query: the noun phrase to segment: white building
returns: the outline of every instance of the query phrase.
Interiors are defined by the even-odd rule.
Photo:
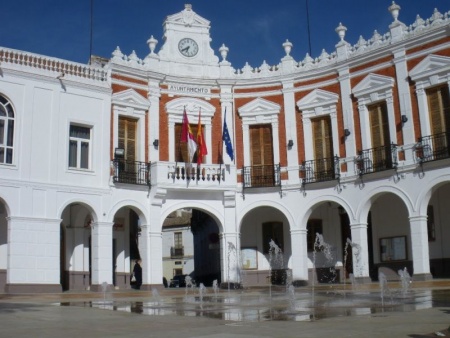
[[[198,227],[214,222],[217,230],[201,238],[220,269],[220,282],[227,284],[267,284],[271,268],[270,241],[276,242],[283,252],[283,261],[277,263],[276,271],[288,271],[295,285],[301,285],[316,277],[321,281],[342,281],[350,272],[361,281],[376,280],[379,266],[396,270],[406,267],[415,280],[450,276],[450,248],[444,240],[449,237],[450,163],[450,26],[449,12],[434,11],[430,18],[405,25],[399,19],[400,6],[393,4],[388,8],[394,18],[384,34],[360,39],[354,46],[345,41],[345,27],[339,24],[336,51],[296,62],[290,55],[292,44],[287,41],[282,45],[286,53],[278,65],[234,68],[227,59],[228,47],[222,45],[219,58],[210,47],[210,22],[193,11],[191,5],[165,19],[162,47],[152,36],[148,41],[150,53],[141,59],[133,52],[126,56],[118,47],[105,67],[89,66],[0,47],[0,288],[8,292],[50,292],[72,289],[99,290],[103,281],[118,288],[128,288],[131,260],[142,257],[143,289],[163,285],[163,223],[175,211],[189,208],[198,213]],[[186,145],[180,142],[184,110],[195,134],[200,123],[208,152],[200,165],[188,163]],[[235,158],[229,157],[221,137],[225,116]],[[214,263],[204,268],[194,266],[194,270],[213,270]],[[316,244],[320,233],[325,243]]]

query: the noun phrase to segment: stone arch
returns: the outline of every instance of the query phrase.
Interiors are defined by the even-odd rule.
[[[75,203],[83,205],[92,215],[92,221],[95,222],[99,221],[98,213],[95,210],[90,204],[88,201],[80,199],[74,199],[76,198],[68,200],[67,201],[60,205],[57,215],[62,215],[62,214],[67,207]]]
[[[400,189],[396,187],[388,186],[379,186],[369,191],[364,196],[361,201],[356,208],[356,212],[354,220],[363,223],[367,221],[368,214],[370,210],[372,203],[381,195],[387,193],[391,193],[400,198],[400,199],[404,204],[408,211],[408,215],[412,215],[414,211],[414,205],[412,199],[405,192]]]
[[[287,208],[281,204],[277,202],[271,201],[258,201],[251,204],[250,204],[239,212],[240,217],[238,218],[237,222],[239,225],[238,231],[240,232],[241,231],[242,221],[246,216],[248,213],[259,207],[271,207],[281,212],[286,219],[288,220],[290,229],[295,229],[296,227],[295,219]]]
[[[4,204],[3,205],[5,208],[6,213],[8,216],[12,215],[12,211],[10,205],[7,203],[5,198],[3,198],[0,194],[0,204]]]
[[[420,194],[418,195],[414,205],[416,212],[423,215],[427,213],[427,207],[434,191],[441,186],[447,183],[450,183],[450,174],[446,174],[432,180],[425,185],[427,189],[422,190]]]
[[[134,200],[123,200],[112,206],[112,207],[107,215],[107,219],[109,222],[113,222],[115,214],[122,208],[124,207],[128,207],[132,209],[138,216],[143,224],[148,224],[148,220],[143,210],[146,210],[145,206],[141,204]]]
[[[161,230],[164,221],[171,213],[177,210],[190,208],[191,209],[196,209],[206,213],[213,218],[219,228],[219,231],[222,232],[224,231],[224,218],[222,214],[216,209],[212,207],[206,203],[196,201],[194,202],[187,202],[179,203],[172,205],[161,212],[161,224],[158,226]]]
[[[343,207],[349,216],[350,219],[355,219],[355,211],[349,203],[345,200],[337,196],[331,195],[324,195],[313,199],[306,204],[305,207],[306,211],[301,220],[300,227],[303,225],[306,227],[307,222],[313,210],[313,208],[327,202],[333,202],[338,204]]]

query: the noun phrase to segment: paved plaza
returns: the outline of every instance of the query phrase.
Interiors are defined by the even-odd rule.
[[[130,290],[109,292],[104,294],[91,292],[67,292],[59,294],[21,295],[0,294],[0,315],[1,337],[167,337],[175,337],[186,338],[190,337],[211,338],[237,337],[244,338],[279,337],[429,337],[450,336],[447,330],[450,325],[450,281],[435,281],[433,282],[414,282],[410,292],[419,294],[432,292],[433,297],[427,300],[427,306],[419,305],[420,300],[408,298],[392,312],[388,307],[368,313],[356,314],[349,308],[346,315],[327,316],[309,320],[272,319],[263,317],[245,320],[233,320],[233,313],[229,314],[230,320],[226,320],[218,314],[216,318],[206,315],[207,309],[202,307],[202,311],[187,312],[179,306],[175,312],[167,311],[169,300],[186,299],[185,289],[165,289],[157,292],[159,302],[155,303],[155,292]],[[250,291],[234,291],[220,290],[219,294],[232,295]],[[296,293],[306,295],[310,294],[311,288],[297,288]],[[330,293],[327,289],[332,287],[322,286],[316,288],[316,292],[320,291]],[[375,290],[378,285],[374,283],[365,287]],[[198,302],[198,297],[192,297],[191,301]],[[245,307],[245,297],[240,306]],[[210,295],[213,290],[206,290]]]

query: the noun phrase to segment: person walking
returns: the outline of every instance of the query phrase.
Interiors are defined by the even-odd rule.
[[[136,260],[133,269],[133,276],[135,280],[133,284],[132,285],[131,284],[132,288],[139,290],[142,284],[142,268],[140,264],[141,262],[140,260]]]

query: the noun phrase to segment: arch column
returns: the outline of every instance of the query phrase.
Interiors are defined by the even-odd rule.
[[[227,233],[222,233],[220,236],[221,264],[221,273],[222,279],[221,284],[221,288],[235,288],[240,286],[240,260],[241,262],[240,253],[240,234],[236,232],[229,232]]]
[[[360,282],[365,283],[372,282],[369,273],[369,265],[368,244],[367,223],[354,223],[350,224],[352,241],[354,245],[352,248],[356,248],[359,250],[352,250],[353,265],[354,276],[356,280]]]
[[[163,278],[162,271],[162,232],[149,225],[141,225],[141,234],[139,240],[139,250],[141,257],[142,275],[143,279],[141,289],[150,290],[156,286],[161,287]]]
[[[427,219],[427,215],[409,216],[410,225],[411,241],[411,248],[413,263],[413,270],[414,280],[431,280],[432,276],[430,272],[430,268],[429,247],[428,242]]]
[[[113,261],[112,252],[113,230],[114,222],[97,222],[92,225],[91,229],[92,271],[91,279],[92,277],[91,290],[94,291],[102,291],[102,284],[107,283],[109,287],[113,287],[112,282],[112,259]]]
[[[291,236],[292,258],[292,280],[294,286],[302,286],[308,284],[308,267],[307,244],[307,229],[301,229],[299,230],[291,230]]]

